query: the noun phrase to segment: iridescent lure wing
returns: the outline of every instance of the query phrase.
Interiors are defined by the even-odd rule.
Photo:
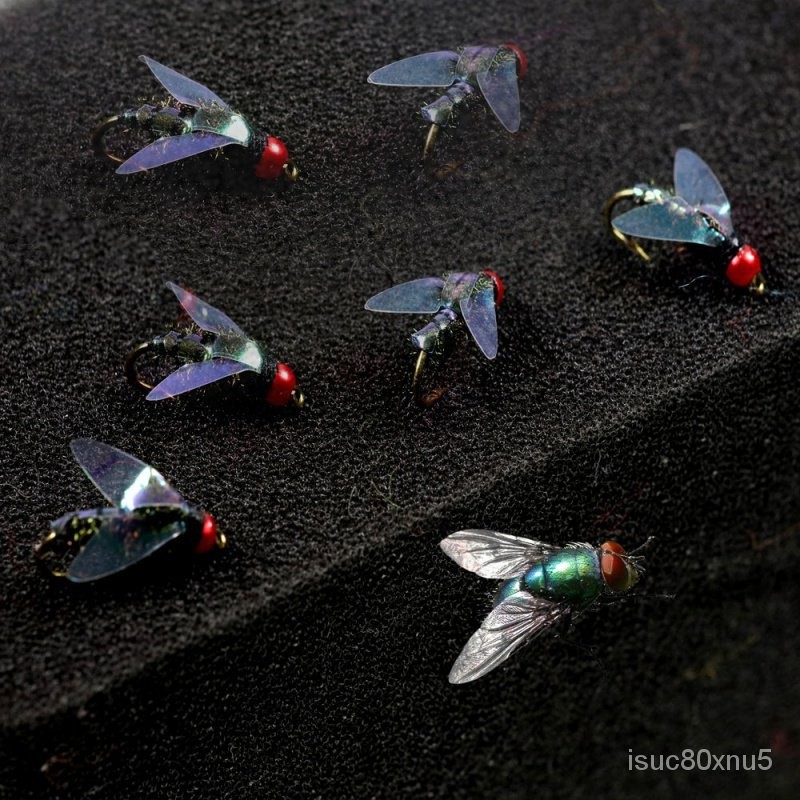
[[[674,166],[674,183],[675,193],[693,206],[716,220],[725,234],[732,236],[734,232],[731,217],[731,205],[720,183],[709,167],[696,153],[686,148],[681,148],[676,152]]]
[[[186,530],[185,521],[178,519],[168,520],[159,525],[152,518],[119,517],[105,520],[72,562],[66,572],[66,576],[71,582],[80,583],[92,581],[120,572],[145,558],[168,543],[184,534]]]
[[[368,82],[373,84],[391,86],[424,87],[449,87],[455,79],[455,69],[459,59],[459,54],[451,51],[438,51],[423,54],[403,59],[383,67],[373,72],[368,78]]]
[[[390,288],[370,298],[365,305],[365,310],[390,313],[436,313],[442,306],[441,291],[445,281],[441,278],[429,277],[410,281]]]
[[[180,103],[186,105],[205,108],[213,106],[228,110],[229,106],[213,92],[206,87],[145,55],[139,57],[147,65],[157,79],[172,97]]]
[[[240,327],[224,313],[206,303],[185,289],[171,282],[167,282],[166,286],[175,294],[180,304],[195,323],[203,330],[221,335],[232,332],[245,335]]]
[[[237,140],[226,136],[208,131],[195,131],[188,133],[172,136],[165,136],[144,147],[120,165],[116,170],[116,174],[130,174],[150,169],[190,157],[200,153],[224,147],[231,144],[240,144]]]
[[[512,595],[494,609],[466,644],[450,671],[449,682],[456,684],[472,681],[483,676],[505,661],[512,653],[529,640],[546,630],[560,619],[570,613],[569,607],[549,601],[522,591]]]
[[[165,378],[150,391],[146,398],[149,401],[156,401],[176,396],[245,371],[255,371],[253,367],[245,363],[225,358],[214,358],[208,360],[184,364]]]
[[[489,107],[501,123],[511,133],[518,131],[520,124],[520,104],[516,61],[512,55],[500,50],[488,70],[482,71],[477,74],[478,85]]]
[[[74,456],[88,477],[106,498],[114,505],[124,511],[129,511],[146,506],[160,506],[183,507],[185,503],[183,497],[174,489],[167,482],[157,470],[132,456],[116,448],[97,441],[86,439],[78,439],[71,442],[71,448]]]
[[[482,275],[477,280],[473,289],[465,294],[460,301],[461,312],[468,329],[481,350],[487,358],[492,359],[496,357],[498,346],[498,338],[495,308],[494,285],[491,280]]]
[[[615,229],[626,235],[640,238],[678,242],[709,246],[719,246],[725,242],[725,236],[708,224],[704,217],[682,198],[669,196],[665,201],[651,203],[634,208],[614,218],[612,224]]]
[[[496,579],[509,579],[522,575],[535,563],[541,560],[558,548],[544,542],[522,538],[490,530],[474,529],[466,529],[452,534],[440,542],[441,549],[460,566],[485,578]]]

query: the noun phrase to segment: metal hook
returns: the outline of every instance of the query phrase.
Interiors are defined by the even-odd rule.
[[[615,228],[612,223],[611,214],[616,205],[622,200],[635,198],[640,196],[640,192],[633,188],[629,188],[618,191],[607,200],[604,206],[603,211],[604,216],[607,226],[613,235],[634,253],[645,261],[650,261],[650,257],[644,249],[634,240]]]
[[[764,295],[766,291],[766,282],[762,272],[758,272],[753,278],[748,288],[754,294],[759,297]]]
[[[53,546],[57,538],[57,535],[55,531],[51,530],[44,539],[43,539],[34,547],[34,554],[37,559],[43,562],[47,559],[53,549]],[[67,573],[60,573],[52,572],[56,575],[64,575]]]
[[[96,154],[107,158],[111,161],[118,164],[124,163],[124,159],[109,152],[106,147],[104,139],[105,135],[108,131],[121,123],[123,119],[120,115],[113,115],[101,122],[94,130],[92,134],[91,140],[93,148]]]
[[[297,181],[299,176],[299,170],[296,166],[293,160],[290,159],[282,168],[283,175],[285,179],[291,182]]]
[[[416,402],[423,407],[430,408],[444,396],[448,392],[448,387],[442,387],[423,393],[420,380],[427,358],[427,351],[420,350],[415,366],[411,386],[413,395]]]
[[[139,359],[145,353],[160,347],[161,341],[156,339],[148,342],[143,342],[135,347],[126,355],[124,368],[126,377],[130,384],[143,390],[148,392],[154,388],[154,386],[146,382],[140,377],[136,366]]]
[[[427,159],[431,151],[438,136],[441,125],[432,122],[427,134],[423,151],[423,160]]]
[[[292,392],[290,398],[290,402],[299,410],[305,407],[305,396],[299,388],[295,388]]]

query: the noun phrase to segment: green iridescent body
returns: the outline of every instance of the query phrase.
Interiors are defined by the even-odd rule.
[[[214,107],[204,108],[165,106],[160,107],[149,105],[145,105],[137,109],[132,109],[124,113],[124,120],[130,125],[150,131],[157,137],[179,135],[199,131],[206,131],[223,135],[232,139],[243,146],[247,146],[251,143],[254,133],[246,119],[241,115],[228,109]]]
[[[82,510],[66,514],[50,524],[54,540],[45,557],[51,569],[74,559],[88,543],[99,534],[104,537],[105,547],[92,561],[96,564],[109,558],[123,560],[143,550],[148,550],[152,544],[164,540],[186,538],[188,544],[194,545],[199,538],[203,519],[196,510],[185,507],[154,506],[139,508],[126,513],[114,507]]]
[[[564,548],[553,553],[534,565],[521,576],[504,582],[499,589],[495,602],[496,606],[515,593],[521,591],[526,591],[532,594],[555,602],[564,603],[576,608],[582,608],[593,602],[604,590],[604,585],[598,552],[595,548]]]

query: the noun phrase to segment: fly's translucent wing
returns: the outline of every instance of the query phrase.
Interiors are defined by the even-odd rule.
[[[215,105],[223,109],[229,109],[228,105],[213,92],[201,84],[154,60],[143,54],[140,59],[146,64],[163,87],[180,103],[196,107],[209,107]]]
[[[405,58],[374,71],[368,78],[368,82],[373,84],[391,86],[430,87],[446,87],[451,85],[455,78],[455,68],[459,58],[457,53],[450,51],[438,51]]]
[[[193,321],[203,330],[219,334],[224,334],[232,332],[245,335],[240,327],[224,313],[206,303],[185,289],[171,282],[165,284],[176,296],[181,305]]]
[[[365,310],[393,313],[434,313],[442,307],[441,291],[444,284],[444,279],[431,277],[410,281],[390,288],[370,298],[365,305]]]
[[[174,489],[167,482],[157,470],[132,456],[116,448],[97,441],[86,439],[78,439],[71,442],[71,448],[74,456],[88,477],[108,500],[114,505],[125,511],[129,511],[146,506],[184,506],[184,498]]]
[[[460,309],[465,322],[471,334],[481,350],[487,358],[492,359],[496,357],[498,346],[498,337],[495,311],[494,284],[481,275],[472,291],[465,294],[460,301]]]
[[[186,529],[184,520],[171,520],[160,525],[154,525],[151,519],[138,519],[124,516],[106,520],[70,564],[65,577],[76,583],[85,583],[111,575],[135,564],[184,533]]]
[[[236,140],[226,136],[206,131],[197,131],[189,133],[163,137],[144,147],[120,165],[116,170],[116,174],[130,174],[150,169],[190,157],[200,153],[224,147],[233,144],[240,144]]]
[[[485,578],[498,579],[509,579],[524,574],[532,564],[543,559],[558,548],[544,542],[522,538],[490,530],[468,529],[451,534],[440,542],[441,549],[460,566]]]
[[[719,246],[725,242],[725,237],[709,225],[695,209],[679,197],[670,197],[662,202],[656,202],[634,208],[614,218],[612,222],[615,229],[626,235],[647,239],[680,242],[711,246]]]
[[[526,592],[519,592],[512,595],[493,610],[466,644],[450,671],[449,682],[456,684],[465,683],[480,678],[501,664],[516,650],[531,638],[541,633],[570,612],[569,607],[534,596]]]
[[[503,60],[497,65],[486,71],[478,72],[477,77],[478,85],[487,103],[500,122],[511,133],[518,131],[520,124],[520,104],[516,61],[512,58]]]
[[[145,399],[152,401],[156,401],[176,396],[245,371],[253,371],[252,366],[240,362],[226,359],[211,359],[204,361],[185,364],[169,375],[152,389]]]
[[[692,150],[682,147],[676,152],[674,166],[674,183],[675,193],[690,204],[717,220],[725,233],[729,236],[733,235],[730,203],[720,183],[707,164]]]

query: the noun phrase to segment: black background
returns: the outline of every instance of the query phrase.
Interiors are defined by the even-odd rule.
[[[642,797],[796,797],[800,751],[797,605],[800,433],[797,390],[800,14],[796,3],[625,2],[301,3],[89,1],[25,3],[0,13],[0,220],[0,401],[2,788],[8,797]],[[450,687],[448,667],[489,608],[493,585],[459,569],[437,550],[440,537],[471,525],[555,541],[617,537],[629,548],[655,534],[642,591],[655,597],[606,606],[582,617],[569,637],[542,639],[474,686]],[[154,464],[181,491],[213,513],[231,540],[224,554],[79,590],[48,580],[31,557],[51,518],[100,500],[71,458],[67,443],[80,435],[105,440]],[[162,95],[138,54],[148,54],[202,82],[290,147],[302,179],[286,190],[249,178],[235,157],[203,158],[125,179],[90,151],[88,132],[106,115]],[[707,160],[727,188],[740,236],[759,249],[772,293],[760,302],[706,279],[681,289],[705,265],[666,247],[649,270],[608,235],[599,209],[613,191],[648,178],[669,184],[674,149],[691,146]],[[310,404],[300,415],[270,414],[228,386],[151,406],[124,382],[121,363],[127,348],[174,325],[178,307],[163,281],[181,283],[227,313],[295,369]],[[413,318],[369,315],[364,300],[394,282],[447,271],[488,269],[504,276],[508,297],[499,312],[500,355],[490,364],[465,340],[439,373],[454,388],[426,412],[408,402]],[[369,86],[367,73],[401,56],[466,44],[515,41],[528,53],[520,134],[511,137],[485,111],[442,138],[433,171],[418,165],[425,130],[416,109],[435,92]],[[628,752],[666,755],[690,748],[751,755],[772,748],[770,772],[630,772]]]

